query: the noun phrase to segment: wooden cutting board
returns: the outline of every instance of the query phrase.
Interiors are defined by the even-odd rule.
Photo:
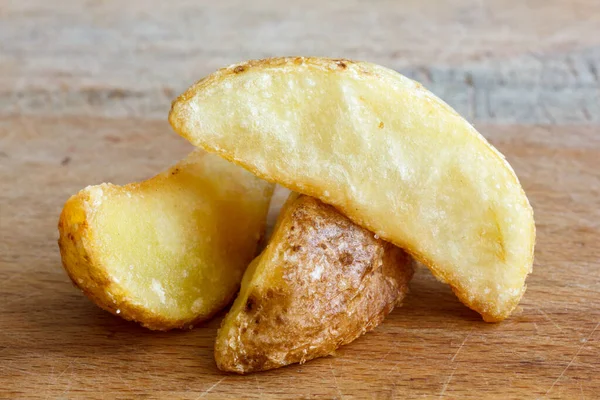
[[[490,4],[460,0],[439,3],[378,1],[372,3],[307,1],[304,6],[264,0],[257,2],[225,1],[201,5],[196,2],[46,2],[41,0],[0,5],[0,398],[474,398],[561,398],[600,399],[600,109],[600,4],[596,1],[501,1]],[[449,289],[423,269],[417,273],[405,304],[393,312],[380,327],[329,357],[247,377],[218,372],[211,351],[221,316],[191,331],[151,332],[99,310],[72,286],[61,266],[57,243],[57,218],[66,199],[84,186],[107,181],[119,184],[148,178],[184,156],[192,147],[172,132],[166,121],[170,99],[193,81],[216,68],[238,60],[277,54],[321,54],[366,59],[395,68],[419,79],[463,113],[504,154],[516,170],[535,210],[538,234],[534,272],[528,280],[528,289],[515,315],[501,324],[487,324],[457,300]],[[286,193],[280,190],[276,200],[280,204]]]

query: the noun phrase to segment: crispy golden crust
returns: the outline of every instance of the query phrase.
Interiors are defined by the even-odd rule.
[[[58,241],[63,267],[75,285],[98,306],[127,320],[135,321],[152,330],[166,330],[176,328],[188,328],[211,317],[232,301],[237,291],[243,271],[256,252],[257,244],[264,234],[267,210],[273,186],[253,176],[245,171],[203,151],[195,151],[175,166],[147,181],[123,186],[104,184],[82,190],[67,201],[59,218],[58,228],[60,236]],[[105,209],[112,202],[120,212],[123,204],[137,203],[123,212],[124,225],[118,229],[112,228]],[[164,246],[160,240],[173,239],[182,240],[170,245],[165,256],[159,260],[151,250]],[[188,224],[165,224],[164,220],[173,215],[160,215],[169,212],[177,212],[181,220],[188,220]],[[164,302],[170,303],[168,308],[152,297],[156,294],[146,287],[156,284]],[[209,284],[213,292],[202,297],[203,278],[218,280]],[[129,255],[122,252],[141,254],[136,260],[122,265],[117,262]],[[140,232],[146,233],[152,230],[158,232],[158,241],[147,240]],[[109,241],[112,235],[117,242],[130,240],[136,245],[128,248]],[[142,231],[135,229],[135,219],[145,219]],[[192,299],[202,301],[198,306],[186,299],[187,295],[199,296]],[[201,226],[204,221],[208,224],[229,224],[205,229]],[[205,247],[189,247],[206,240],[205,236],[210,236]],[[180,297],[171,299],[168,285],[175,286],[173,292]],[[153,263],[159,266],[159,271],[144,268]],[[172,275],[162,275],[160,269],[167,271]],[[222,190],[214,188],[228,186]]]
[[[60,235],[58,242],[62,260],[62,265],[75,286],[79,288],[88,298],[101,308],[127,320],[138,321],[147,328],[159,330],[164,326],[178,325],[143,308],[129,303],[121,288],[110,279],[104,267],[97,261],[101,258],[96,254],[96,246],[94,246],[93,233],[90,229],[87,220],[85,205],[90,203],[89,192],[79,192],[68,200],[64,207],[59,220],[58,228]],[[186,321],[181,321],[181,328]]]
[[[85,220],[81,223],[73,223],[82,212],[82,204],[89,202],[89,194],[81,192],[71,198],[65,205],[60,217],[58,227],[60,234],[58,243],[62,259],[62,264],[67,274],[75,286],[81,290],[91,301],[101,308],[128,321],[134,321],[151,330],[167,330],[177,328],[190,328],[199,323],[208,320],[231,302],[236,294],[236,290],[229,291],[221,302],[215,304],[212,311],[191,318],[178,319],[155,311],[130,301],[130,296],[124,288],[110,279],[104,266],[98,261],[102,258],[93,242],[93,232]]]
[[[246,373],[271,369],[332,354],[337,349],[376,327],[395,306],[400,304],[408,290],[408,283],[414,271],[410,257],[400,249],[375,237],[372,233],[356,225],[332,207],[308,196],[292,194],[281,212],[272,238],[267,247],[246,271],[240,293],[218,333],[215,349],[216,364],[221,370],[239,373]]]
[[[532,269],[535,240],[533,212],[514,172],[503,156],[449,106],[415,82],[378,65],[341,59],[291,57],[248,61],[222,69],[196,83],[173,102],[169,120],[175,131],[192,143],[241,166],[264,179],[332,204],[355,222],[404,249],[429,268],[437,278],[449,284],[464,304],[480,313],[485,321],[494,322],[506,319],[517,305],[526,289],[525,280]]]

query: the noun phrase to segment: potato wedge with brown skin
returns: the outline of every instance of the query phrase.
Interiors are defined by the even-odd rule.
[[[407,292],[407,285],[413,274],[413,261],[405,252],[393,245],[376,238],[373,233],[356,225],[334,208],[314,198],[293,193],[284,205],[269,243],[260,256],[255,259],[245,273],[239,295],[224,320],[218,333],[215,348],[215,358],[219,369],[242,374],[271,369],[332,354],[336,349],[378,326],[392,309],[401,302]]]
[[[154,330],[189,327],[210,317],[230,302],[238,289],[244,270],[256,254],[257,244],[264,233],[267,212],[274,185],[264,181],[215,155],[196,150],[172,168],[144,182],[119,186],[108,184],[87,187],[66,202],[59,221],[59,244],[64,268],[74,283],[97,305],[110,312]]]
[[[194,144],[243,166],[259,176],[333,205],[355,222],[407,251],[430,268],[437,278],[450,284],[463,303],[480,313],[486,321],[499,321],[509,316],[524,293],[526,277],[532,269],[535,235],[533,212],[517,177],[502,155],[454,110],[419,84],[391,70],[370,63],[320,58],[295,57],[249,61],[220,70],[195,84],[173,103],[169,119],[174,130]]]

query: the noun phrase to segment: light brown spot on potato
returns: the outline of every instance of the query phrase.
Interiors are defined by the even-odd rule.
[[[345,266],[347,266],[353,263],[354,262],[354,258],[353,255],[347,252],[345,253],[344,253],[340,256],[339,261]]]
[[[380,128],[378,129],[383,129],[384,127],[384,123],[382,122],[380,122],[378,126]]]
[[[237,74],[244,72],[246,70],[246,66],[240,65],[239,65],[234,68],[233,72]]]

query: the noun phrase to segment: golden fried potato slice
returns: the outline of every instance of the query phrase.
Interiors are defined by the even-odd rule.
[[[356,225],[332,207],[314,198],[293,193],[283,207],[270,242],[261,255],[254,260],[244,275],[240,292],[218,333],[215,348],[216,365],[222,370],[239,373],[267,370],[332,354],[340,346],[349,343],[381,323],[386,315],[404,299],[413,270],[412,259],[400,249],[375,237],[373,233]]]
[[[230,302],[239,287],[243,272],[256,253],[257,245],[263,234],[273,185],[259,179],[247,171],[216,156],[197,150],[170,169],[147,181],[120,186],[105,184],[87,187],[69,199],[65,205],[59,220],[59,244],[64,268],[74,283],[94,302],[103,309],[154,330],[189,327],[210,317]]]
[[[535,232],[532,208],[515,174],[502,155],[483,138],[473,127],[446,104],[417,83],[391,70],[370,63],[320,58],[301,58],[297,57],[251,61],[220,70],[195,84],[173,103],[169,119],[175,131],[196,145],[245,167],[260,177],[334,205],[353,221],[406,250],[429,267],[436,277],[449,284],[464,303],[481,314],[486,321],[498,321],[507,317],[516,306],[525,290],[525,280],[532,268]]]

